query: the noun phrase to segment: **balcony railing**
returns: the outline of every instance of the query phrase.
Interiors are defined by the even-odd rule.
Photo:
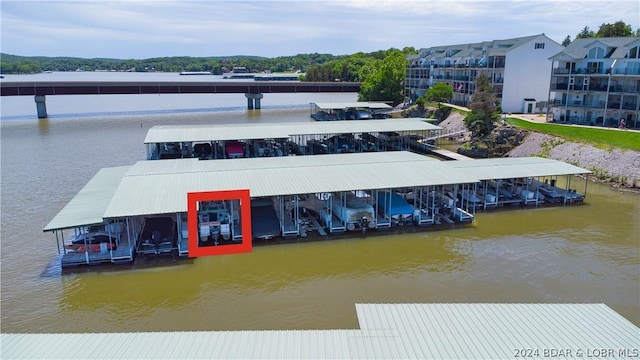
[[[610,73],[613,75],[627,75],[631,76],[636,75],[640,75],[640,69],[636,68],[616,68],[612,69],[608,68],[602,69],[586,68],[582,68],[574,69],[570,71],[564,68],[555,68],[552,70],[552,74],[557,75],[567,75],[571,74],[578,75],[582,74],[587,75],[607,75]]]

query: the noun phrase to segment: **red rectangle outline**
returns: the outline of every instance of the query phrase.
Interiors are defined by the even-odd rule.
[[[187,193],[187,216],[188,238],[188,256],[191,258],[207,256],[244,253],[252,252],[251,206],[250,203],[250,189],[241,189],[239,190],[227,190],[203,192],[193,192]],[[240,200],[240,216],[242,235],[241,243],[216,246],[198,247],[197,206],[197,202],[209,201],[236,200]]]

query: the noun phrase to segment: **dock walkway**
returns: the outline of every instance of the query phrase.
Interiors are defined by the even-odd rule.
[[[458,153],[443,149],[432,149],[431,152],[438,156],[448,160],[473,160],[473,159],[464,155]]]

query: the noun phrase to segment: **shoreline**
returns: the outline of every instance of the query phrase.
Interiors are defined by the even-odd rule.
[[[509,151],[506,156],[517,157],[540,156],[562,161],[584,168],[593,172],[589,177],[590,181],[610,185],[612,189],[640,194],[640,152],[615,148],[603,149],[585,143],[573,142],[554,136],[527,130],[526,135],[520,144]],[[464,115],[453,110],[449,117],[441,122],[440,126],[447,130],[459,129],[464,126]],[[519,115],[511,115],[529,121],[535,121],[542,118],[536,115],[531,115],[531,118]],[[470,137],[467,135],[462,137],[458,143],[462,144]]]

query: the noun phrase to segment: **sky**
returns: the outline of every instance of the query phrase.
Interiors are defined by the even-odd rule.
[[[568,35],[573,39],[586,26],[595,31],[604,23],[623,21],[635,30],[640,27],[640,0],[493,0],[342,0],[338,1],[304,0],[275,1],[271,0],[184,0],[180,1],[158,0],[83,0],[56,1],[0,0],[0,53],[25,56],[63,56],[89,58],[143,59],[155,57],[184,56],[196,57],[246,55],[273,57],[310,53],[341,55],[406,47],[423,48],[441,45],[469,43],[544,34],[560,44]]]

